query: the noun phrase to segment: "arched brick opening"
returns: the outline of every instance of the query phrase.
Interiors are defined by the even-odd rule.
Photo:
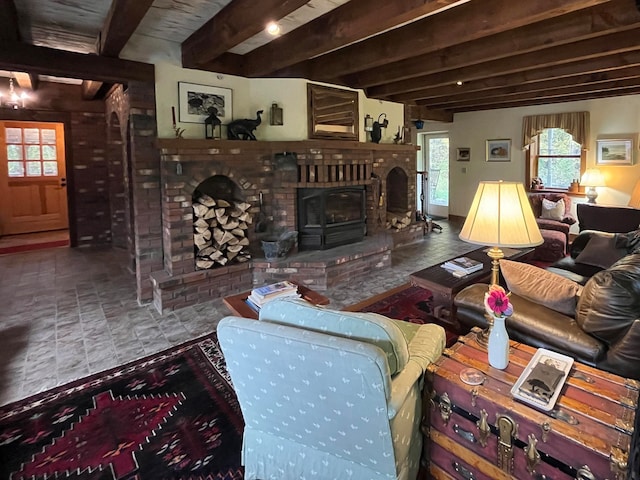
[[[249,226],[251,222],[249,209],[251,205],[244,201],[244,196],[239,186],[227,176],[221,175],[215,175],[206,179],[197,186],[192,193],[195,270],[204,270],[225,266],[230,264],[247,262],[252,258],[249,249]]]

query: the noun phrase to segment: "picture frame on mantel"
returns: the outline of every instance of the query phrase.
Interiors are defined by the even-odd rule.
[[[625,165],[633,165],[634,147],[633,138],[616,138],[596,139],[596,165],[608,166]]]
[[[466,162],[470,161],[470,148],[468,147],[459,147],[461,148],[457,148],[457,161],[466,161]]]
[[[486,162],[507,162],[511,161],[511,139],[490,139],[486,141]]]
[[[178,82],[179,98],[179,121],[185,123],[204,123],[205,119],[210,115],[209,108],[214,107],[217,111],[216,116],[221,120],[222,124],[229,124],[233,119],[232,90],[227,88],[195,84],[186,82]]]

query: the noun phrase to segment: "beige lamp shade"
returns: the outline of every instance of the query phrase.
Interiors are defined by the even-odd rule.
[[[631,197],[629,201],[628,206],[638,209],[640,209],[640,180],[638,180],[631,195]]]
[[[599,169],[587,169],[583,175],[580,184],[586,187],[598,187],[605,186],[604,178],[602,174]]]
[[[486,181],[479,184],[470,209],[459,236],[463,240],[471,243],[496,247],[509,247],[520,248],[536,246],[544,243],[540,232],[525,189],[523,183],[498,181]]]

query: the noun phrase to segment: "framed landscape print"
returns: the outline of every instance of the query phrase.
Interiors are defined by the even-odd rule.
[[[187,123],[204,123],[204,121],[210,114],[209,110],[211,106],[217,109],[216,116],[221,120],[223,124],[229,124],[232,120],[232,90],[225,88],[201,85],[184,82],[179,82],[179,121]]]
[[[457,161],[470,161],[470,148],[466,147],[460,147],[462,148],[457,148]]]
[[[493,139],[491,140],[486,140],[486,162],[509,162],[511,158],[511,139]]]
[[[600,139],[596,141],[597,146],[596,159],[596,165],[632,165],[633,161],[633,139],[629,138],[621,138],[619,139]]]

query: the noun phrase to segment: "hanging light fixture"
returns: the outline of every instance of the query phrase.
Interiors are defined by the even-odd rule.
[[[13,82],[13,78],[9,78],[9,91],[6,95],[2,92],[0,92],[0,106],[6,106],[10,108],[17,109],[21,107],[24,108],[25,106],[25,101],[29,96],[24,92],[18,94],[15,90]]]

